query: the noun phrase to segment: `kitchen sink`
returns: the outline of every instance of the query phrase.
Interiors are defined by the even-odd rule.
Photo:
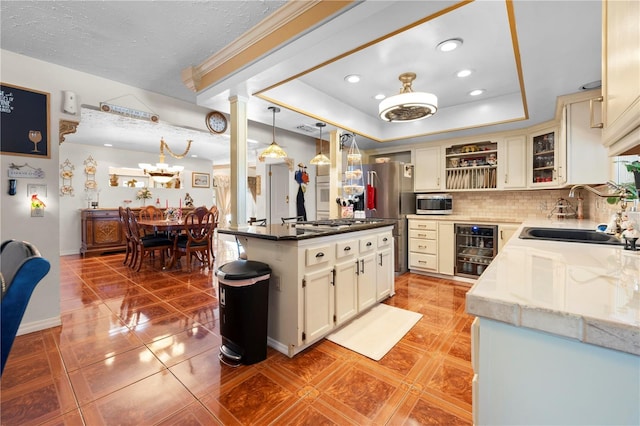
[[[545,228],[543,227],[524,227],[519,237],[520,239],[531,239],[546,240],[566,242],[575,242],[599,244],[614,245],[623,245],[624,243],[618,238],[612,235],[592,230],[582,229]]]

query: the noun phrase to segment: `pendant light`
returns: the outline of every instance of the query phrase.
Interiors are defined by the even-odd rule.
[[[320,128],[320,151],[314,158],[310,160],[310,164],[315,165],[325,165],[330,164],[330,159],[326,156],[323,154],[322,149],[323,142],[322,137],[322,129],[327,125],[324,123],[319,122],[315,125]]]
[[[264,161],[265,158],[286,158],[287,156],[286,152],[276,143],[275,138],[275,114],[280,112],[280,108],[271,106],[267,108],[272,111],[273,115],[273,141],[258,157],[259,161]]]

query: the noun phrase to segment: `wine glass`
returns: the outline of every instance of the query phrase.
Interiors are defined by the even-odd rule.
[[[37,149],[37,145],[42,139],[42,135],[40,131],[34,130],[30,130],[28,134],[29,140],[34,143],[34,149],[30,152],[41,152]]]

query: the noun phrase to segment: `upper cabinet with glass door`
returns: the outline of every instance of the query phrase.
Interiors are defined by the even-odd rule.
[[[561,175],[562,167],[560,163],[558,132],[557,128],[553,127],[539,131],[530,135],[530,143],[529,148],[531,154],[529,158],[530,165],[529,186],[535,187],[558,186]]]

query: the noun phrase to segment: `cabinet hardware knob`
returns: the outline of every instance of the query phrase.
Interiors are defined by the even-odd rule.
[[[324,257],[324,253],[322,252],[318,252],[320,253],[317,253],[315,257],[318,258]]]
[[[369,247],[373,244],[371,242],[367,242],[366,246]]]
[[[346,251],[350,251],[351,249],[351,247],[349,246],[347,246],[342,250]]]

